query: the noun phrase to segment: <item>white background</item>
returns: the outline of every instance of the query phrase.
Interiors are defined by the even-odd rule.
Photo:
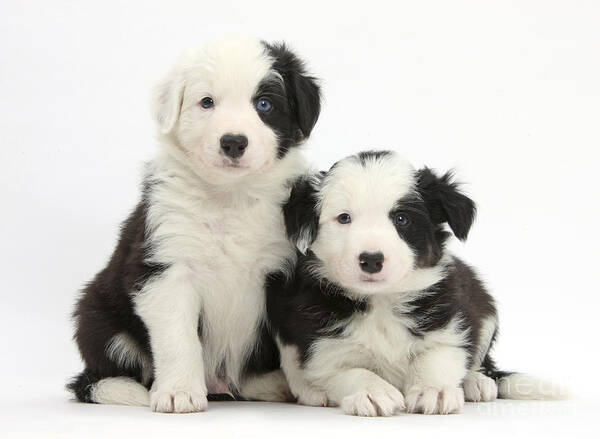
[[[28,1],[3,2],[0,20],[0,229],[2,239],[0,305],[0,436],[85,437],[139,433],[153,436],[185,434],[251,437],[325,435],[406,435],[414,432],[464,436],[468,428],[480,435],[550,435],[591,431],[591,413],[597,413],[598,375],[598,202],[597,163],[600,144],[600,3],[595,1],[429,1],[365,2],[285,1],[228,3],[224,1],[102,2]],[[464,414],[444,417],[403,415],[390,419],[358,419],[342,416],[337,409],[320,409],[286,405],[250,403],[211,404],[207,413],[191,415],[157,415],[147,409],[72,403],[62,387],[67,378],[82,368],[71,335],[70,313],[77,291],[104,265],[115,243],[119,225],[137,201],[142,162],[154,155],[156,144],[149,109],[149,88],[186,49],[233,32],[286,40],[307,60],[311,71],[321,78],[326,103],[306,152],[311,161],[323,168],[349,153],[368,148],[390,148],[402,152],[416,165],[426,164],[442,170],[453,167],[479,206],[478,219],[467,244],[455,244],[456,250],[479,268],[499,302],[502,332],[495,355],[503,368],[540,374],[569,386],[580,399],[557,403],[519,402],[467,405]]]

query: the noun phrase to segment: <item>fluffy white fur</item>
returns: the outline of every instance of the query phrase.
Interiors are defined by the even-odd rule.
[[[140,383],[130,378],[124,377],[112,377],[110,378],[105,378],[99,381],[92,386],[91,396],[95,402],[102,404],[127,405],[144,406],[148,406],[150,401],[147,389]]]
[[[502,378],[498,381],[498,393],[499,397],[509,399],[538,400],[563,400],[570,396],[568,390],[554,382],[542,379],[523,373],[515,373]]]
[[[483,314],[480,325],[472,325],[474,317],[466,314],[467,310],[454,312],[451,319],[441,321],[424,332],[418,332],[419,319],[428,319],[415,314],[415,299],[440,292],[436,284],[457,267],[450,253],[444,253],[433,267],[421,268],[417,262],[419,256],[409,243],[408,234],[399,233],[392,221],[391,214],[399,200],[425,196],[417,188],[414,169],[397,154],[368,153],[340,161],[319,181],[310,182],[318,189],[316,211],[320,212],[317,238],[310,244],[310,225],[298,235],[297,246],[304,254],[309,248],[317,258],[307,260],[307,270],[318,279],[325,278],[344,288],[337,292],[368,303],[364,311],[356,310],[344,318],[331,317],[325,330],[321,325],[309,335],[317,339],[312,341],[303,362],[297,345],[277,339],[281,354],[281,364],[293,393],[302,404],[340,406],[346,414],[365,416],[389,416],[405,408],[409,413],[446,414],[460,412],[465,401],[492,401],[498,397],[532,399],[550,399],[562,394],[556,386],[521,374],[513,374],[501,379],[498,387],[493,379],[480,372],[498,325],[495,312]],[[362,270],[360,256],[363,252],[384,254],[381,270]],[[295,304],[296,308],[314,312],[325,320],[332,305],[324,302],[322,311],[308,298],[306,303]],[[444,301],[429,306],[449,306]],[[472,328],[477,328],[478,334],[471,334]],[[473,353],[468,349],[474,342]]]
[[[279,74],[271,69],[273,62],[268,56],[259,40],[248,38],[231,38],[209,44],[197,51],[189,51],[165,79],[156,87],[153,102],[153,109],[163,144],[169,144],[171,153],[176,152],[178,157],[183,160],[203,178],[215,184],[237,182],[239,177],[268,170],[274,164],[277,153],[277,138],[273,130],[261,121],[252,103],[252,98],[258,84],[267,77],[275,81],[281,81]],[[220,140],[223,134],[244,134],[248,139],[248,146],[243,156],[235,163],[220,152]],[[205,97],[214,99],[214,107],[206,109],[198,104]]]
[[[284,182],[298,169],[302,169],[301,155],[296,151],[292,151],[268,173],[256,175],[244,181],[243,187],[212,186],[192,176],[188,167],[181,164],[167,152],[152,165],[151,176],[161,183],[152,193],[149,211],[149,225],[155,244],[153,262],[170,265],[167,271],[153,282],[148,282],[135,299],[136,310],[144,320],[150,333],[156,377],[151,394],[153,409],[157,411],[171,411],[171,407],[160,403],[171,399],[175,392],[187,392],[191,405],[176,412],[204,408],[206,391],[215,391],[228,385],[240,387],[240,370],[256,336],[256,332],[264,315],[264,280],[267,273],[282,268],[283,261],[294,253],[285,237],[280,207],[287,194]],[[204,345],[200,346],[196,325],[201,311]],[[222,360],[231,382],[223,383],[219,374]]]
[[[314,384],[309,382],[304,373],[296,346],[282,344],[278,338],[277,342],[280,349],[281,365],[285,373],[290,390],[299,404],[313,406],[328,406],[328,401],[326,391]]]
[[[300,157],[296,151],[289,153],[277,168],[268,173],[257,175],[237,188],[212,187],[189,175],[189,169],[167,154],[154,164],[152,175],[163,183],[158,190],[153,191],[149,214],[149,223],[156,245],[153,262],[170,264],[168,271],[154,282],[148,283],[135,300],[136,310],[147,324],[152,342],[156,378],[152,391],[153,410],[170,411],[171,407],[160,405],[160,401],[170,399],[174,392],[188,392],[192,407],[184,407],[181,411],[204,408],[206,391],[223,387],[219,374],[222,358],[226,359],[224,366],[233,386],[239,386],[240,369],[250,348],[264,312],[264,277],[269,272],[281,268],[282,261],[293,255],[292,248],[285,239],[280,207],[287,194],[283,182],[302,166]],[[204,346],[200,346],[196,324],[202,310]]]
[[[143,370],[143,384],[148,384],[152,375],[152,359],[141,350],[136,342],[127,334],[123,332],[117,334],[111,339],[106,347],[107,357],[112,360],[121,367],[126,368],[138,366]]]
[[[278,369],[261,375],[251,377],[246,379],[242,385],[241,394],[246,398],[262,401],[277,402],[288,402],[294,400],[282,369]]]
[[[343,333],[336,337],[323,337],[312,344],[310,358],[301,366],[295,347],[279,343],[282,356],[282,364],[292,391],[301,403],[313,405],[329,404],[339,406],[348,414],[367,416],[388,416],[405,408],[410,412],[447,414],[460,411],[464,402],[462,382],[467,373],[468,353],[464,348],[469,332],[463,328],[460,313],[444,327],[416,337],[411,331],[410,302],[418,295],[427,294],[427,289],[445,277],[450,256],[446,256],[434,267],[418,268],[413,250],[398,234],[388,215],[397,201],[408,195],[416,196],[414,168],[398,154],[391,154],[384,159],[346,160],[337,163],[321,181],[318,195],[319,233],[310,248],[319,260],[312,269],[345,288],[346,293],[362,297],[369,296],[370,304],[368,313],[356,313],[347,321],[339,322]],[[374,274],[365,274],[358,264],[361,252],[382,252],[385,256],[382,270]],[[482,337],[487,339],[486,349],[495,328],[487,325]],[[341,224],[337,217],[343,213],[350,214],[352,224]]]
[[[409,411],[421,411],[425,413],[450,413],[460,411],[464,400],[460,387],[462,379],[466,373],[467,355],[462,347],[466,333],[459,328],[458,321],[453,321],[444,328],[430,333],[423,338],[413,336],[408,329],[408,323],[393,311],[406,299],[387,294],[373,296],[371,312],[353,319],[344,329],[343,338],[323,338],[315,344],[311,356],[302,369],[292,369],[289,362],[285,362],[285,352],[292,350],[290,346],[282,346],[282,366],[286,373],[293,393],[297,392],[294,382],[309,381],[311,386],[324,390],[324,398],[332,405],[339,405],[346,413],[364,416],[388,416],[404,408],[405,404],[401,390],[407,397],[406,406]],[[433,405],[429,402],[435,390],[435,400],[441,403]]]
[[[325,277],[334,281],[346,289],[362,294],[388,293],[414,290],[419,287],[425,288],[443,277],[443,265],[421,270],[412,270],[415,262],[412,250],[403,240],[398,239],[398,234],[387,215],[396,201],[414,191],[414,168],[399,155],[393,155],[386,161],[368,160],[366,167],[356,160],[345,160],[337,164],[323,180],[319,194],[319,204],[320,212],[319,233],[311,249],[322,263],[316,268]],[[382,252],[385,256],[382,272],[366,275],[357,263],[358,257],[362,252]],[[352,227],[339,223],[338,216],[343,213],[349,214],[352,219]]]
[[[495,400],[498,395],[498,388],[496,383],[492,378],[488,377],[482,373],[474,370],[469,370],[467,373],[463,382],[463,387],[465,396],[465,400],[473,402],[487,402]]]
[[[205,410],[207,392],[226,392],[231,388],[244,390],[241,369],[254,341],[265,314],[264,281],[267,273],[281,269],[286,259],[293,257],[295,251],[285,237],[281,206],[290,192],[285,183],[306,169],[301,155],[295,148],[282,159],[276,159],[278,143],[275,133],[260,120],[252,103],[252,97],[259,82],[266,77],[281,80],[277,74],[269,72],[272,64],[259,40],[231,39],[207,46],[199,51],[189,53],[156,89],[153,108],[158,127],[162,152],[147,168],[147,180],[153,185],[148,202],[147,230],[151,234],[152,252],[150,262],[169,267],[161,275],[146,283],[134,298],[135,309],[146,325],[150,336],[155,379],[150,394],[150,404],[153,410],[161,412],[192,412]],[[246,153],[235,163],[219,153],[219,139],[226,133],[242,133],[249,138]],[[271,376],[260,382],[247,383],[248,396],[268,394],[267,384],[271,384],[275,400],[283,393],[281,379]],[[110,385],[99,384],[96,393],[106,401],[119,399],[109,394],[127,392],[142,393],[138,387],[132,390],[131,382],[110,381]],[[124,338],[119,338],[107,347],[112,356],[123,361],[142,361]],[[206,110],[197,104],[204,97],[212,97],[215,107]],[[198,337],[198,322],[202,314],[202,344]]]

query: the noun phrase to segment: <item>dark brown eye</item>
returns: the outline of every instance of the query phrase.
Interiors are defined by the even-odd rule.
[[[212,98],[208,97],[204,97],[200,102],[201,107],[205,109],[209,109],[213,107],[214,105],[214,101]]]
[[[394,223],[396,226],[403,227],[407,226],[409,224],[409,220],[405,214],[399,213],[394,216]]]
[[[350,215],[346,213],[341,213],[343,214],[338,215],[337,219],[340,224],[347,224],[351,223],[351,217]]]

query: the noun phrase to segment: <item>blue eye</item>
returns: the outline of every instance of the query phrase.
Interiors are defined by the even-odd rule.
[[[342,224],[347,224],[351,223],[351,217],[350,215],[346,213],[341,213],[337,218],[338,222]]]
[[[200,104],[203,107],[201,108],[208,109],[214,107],[214,101],[212,98],[208,97],[205,97],[201,99]]]
[[[256,108],[261,112],[265,113],[271,110],[272,108],[272,104],[270,100],[265,98],[259,98],[256,104]]]
[[[409,223],[409,219],[403,214],[396,214],[394,217],[394,224],[397,226],[403,227],[408,225]]]

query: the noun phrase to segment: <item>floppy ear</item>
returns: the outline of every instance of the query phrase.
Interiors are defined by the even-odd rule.
[[[153,111],[153,116],[158,125],[160,132],[167,135],[174,127],[178,120],[182,104],[185,85],[183,75],[177,67],[166,77],[156,85],[153,91],[152,107]]]
[[[309,137],[319,117],[321,105],[320,88],[315,78],[310,76],[307,76],[299,72],[293,72],[290,76],[290,81],[293,105],[300,132],[296,140],[301,141]]]
[[[448,172],[441,177],[439,177],[430,169],[426,167],[417,172],[417,188],[427,206],[433,221],[440,224],[447,223],[457,238],[464,241],[466,238],[475,218],[476,210],[475,203],[469,198],[458,190],[458,184],[453,181],[453,176],[452,172]]]
[[[292,187],[289,199],[283,207],[283,212],[287,235],[290,240],[298,249],[301,253],[306,254],[306,252],[315,239],[318,231],[319,216],[317,195],[319,182],[319,176],[311,175],[304,175],[296,180]]]

